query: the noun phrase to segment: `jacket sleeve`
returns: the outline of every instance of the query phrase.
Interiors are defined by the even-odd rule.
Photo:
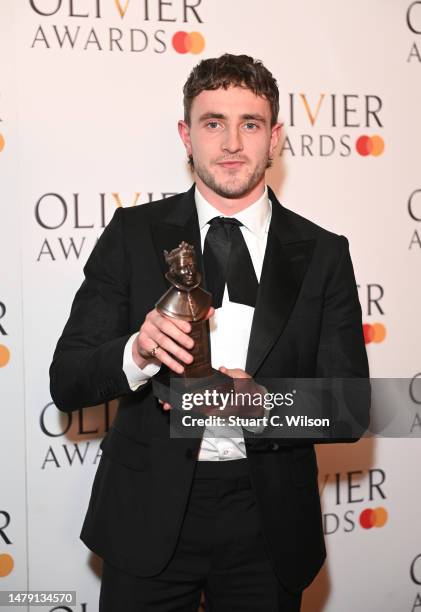
[[[369,425],[369,411],[371,398],[368,363],[362,325],[361,310],[348,242],[344,236],[339,236],[340,250],[335,271],[330,277],[325,292],[322,322],[316,369],[317,378],[333,379],[332,385],[326,396],[330,409],[335,435],[321,442],[353,442],[360,438]]]
[[[57,345],[50,368],[50,389],[52,398],[59,409],[68,412],[87,406],[96,405],[130,392],[129,386],[122,367],[124,348],[131,334],[129,327],[129,272],[123,237],[123,210],[118,208],[110,222],[99,239],[84,268],[85,278],[74,299],[69,317]]]

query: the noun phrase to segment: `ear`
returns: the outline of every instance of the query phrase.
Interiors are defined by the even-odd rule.
[[[283,124],[279,123],[277,123],[272,126],[271,131],[270,153],[271,157],[273,157],[276,148],[279,142],[282,130]]]
[[[183,120],[179,120],[178,125],[178,130],[181,140],[182,140],[186,150],[187,156],[192,155],[192,151],[190,133],[190,128],[188,124]]]

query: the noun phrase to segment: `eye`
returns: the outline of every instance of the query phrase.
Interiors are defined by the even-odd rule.
[[[216,121],[209,121],[206,125],[206,127],[208,127],[212,130],[213,130],[217,129],[220,124]]]
[[[247,122],[245,125],[247,131],[256,131],[254,130],[258,129],[258,125],[252,122]]]

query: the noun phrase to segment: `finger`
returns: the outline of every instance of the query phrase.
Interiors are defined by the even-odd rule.
[[[158,362],[157,357],[152,357],[152,350],[156,349],[157,351],[158,343],[155,341],[142,330],[138,334],[136,341],[136,348],[141,357],[147,360]]]
[[[233,378],[242,379],[248,378],[248,376],[243,369],[235,368],[231,370],[231,375]]]
[[[239,371],[239,377],[242,378],[247,379],[251,379],[252,377],[245,371],[241,369]]]
[[[139,343],[139,347],[143,347],[143,348],[149,356],[148,358],[149,360],[158,364],[161,363],[168,366],[168,368],[177,374],[182,374],[184,370],[183,364],[179,362],[166,352],[164,348],[155,340],[151,338],[144,339],[145,334],[143,332],[138,336],[143,338]],[[150,350],[155,347],[155,358],[152,359],[150,355]],[[150,348],[144,349],[145,345]]]
[[[192,338],[180,329],[171,321],[164,317],[160,317],[162,318],[158,319],[155,328],[157,329],[162,333],[169,337],[177,343],[185,348],[190,349],[194,346],[194,342]]]
[[[168,404],[170,403],[163,401],[165,400],[158,399],[159,403],[163,405],[163,409],[166,410],[171,409],[171,404]]]
[[[215,311],[214,307],[211,306],[209,309],[209,310],[204,320],[206,320],[210,318],[214,315]]]
[[[181,374],[185,371],[183,365],[169,355],[163,348],[159,347],[156,352],[156,356],[158,360],[165,365],[171,370],[177,374]]]
[[[191,326],[189,322],[178,319],[161,314],[156,308],[148,314],[146,318],[156,326],[160,320],[163,319],[171,322],[178,328],[183,332],[187,334],[191,332]]]
[[[152,338],[155,343],[155,346],[157,346],[168,354],[172,357],[176,357],[180,361],[184,363],[188,364],[192,363],[193,359],[192,355],[169,337],[160,331],[155,328],[154,330],[150,332],[152,334]],[[154,354],[161,360],[161,355],[158,349]]]
[[[165,315],[162,315],[163,318],[168,320],[172,322],[175,325],[183,332],[187,334],[191,333],[191,325],[188,321],[184,321],[180,319],[166,317]]]
[[[158,346],[164,349],[167,353],[171,353],[179,360],[185,363],[192,363],[192,356],[176,341],[171,338],[171,334],[189,346],[187,348],[192,348],[194,344],[193,340],[175,327],[171,322],[165,321],[162,317],[156,321],[160,327],[156,326],[150,321],[142,327],[138,337],[139,343],[139,347],[148,353],[154,348]],[[157,354],[156,357],[160,358]]]

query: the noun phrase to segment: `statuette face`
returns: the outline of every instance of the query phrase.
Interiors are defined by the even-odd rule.
[[[196,259],[194,246],[183,241],[178,247],[169,252],[168,251],[164,251],[165,260],[169,266],[169,270],[166,276],[175,286],[188,289],[198,285],[201,279],[197,269]]]

